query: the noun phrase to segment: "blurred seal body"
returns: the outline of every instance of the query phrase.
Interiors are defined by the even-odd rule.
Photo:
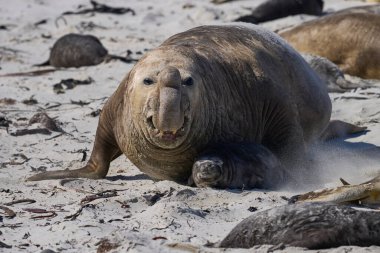
[[[258,6],[253,10],[252,14],[241,17],[235,20],[238,21],[252,23],[256,24],[281,18],[293,15],[302,14],[316,15],[318,16],[322,14],[323,6],[323,0],[268,0]]]
[[[91,35],[71,34],[67,34],[58,39],[53,46],[51,50],[49,60],[49,64],[55,67],[63,67],[63,68],[88,66],[100,64],[105,58],[108,54],[107,50],[96,37]]]

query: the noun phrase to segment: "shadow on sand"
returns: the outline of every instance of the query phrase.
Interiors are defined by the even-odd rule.
[[[112,181],[124,180],[126,181],[143,180],[153,180],[150,177],[145,174],[136,174],[138,175],[128,176],[123,175],[107,176],[106,178],[107,180]]]

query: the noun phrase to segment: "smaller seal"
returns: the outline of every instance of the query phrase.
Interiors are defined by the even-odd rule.
[[[84,35],[71,33],[61,37],[56,41],[51,50],[49,60],[36,66],[45,66],[50,65],[59,68],[59,67],[63,68],[78,67],[97,65],[103,62],[112,59],[117,59],[125,62],[130,63],[134,60],[119,56],[113,55],[108,54],[108,50],[105,48],[97,37],[90,35]]]
[[[323,6],[323,0],[269,0],[256,7],[250,15],[242,16],[235,20],[236,21],[251,23],[256,24],[281,18],[293,15],[302,14],[316,15],[318,16],[322,14]]]
[[[305,60],[309,65],[318,75],[326,84],[329,92],[344,92],[348,91],[352,89],[361,88],[369,88],[374,86],[365,82],[352,82],[346,79],[341,69],[335,64],[326,58],[309,54],[301,54]]]
[[[284,183],[292,185],[297,185],[293,178],[271,151],[261,145],[250,143],[240,143],[238,144],[221,144],[215,145],[200,154],[193,165],[192,171],[192,175],[189,180],[189,185],[195,185],[199,187],[212,187],[231,188],[248,187],[254,185],[259,188],[272,189],[277,189],[283,186]],[[219,154],[217,157],[215,154]]]
[[[281,206],[256,213],[240,222],[223,240],[220,244],[221,248],[250,248],[256,245],[268,244],[275,245],[281,244],[298,247],[304,247],[310,249],[319,249],[350,245],[363,246],[380,245],[380,213],[372,211],[360,211],[347,206],[338,205],[327,203],[300,203],[298,204]]]

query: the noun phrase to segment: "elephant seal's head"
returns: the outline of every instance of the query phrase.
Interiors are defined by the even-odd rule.
[[[145,55],[135,66],[131,71],[127,86],[127,102],[126,106],[130,107],[130,120],[139,133],[139,138],[144,138],[149,143],[161,149],[175,149],[181,146],[195,142],[190,140],[194,134],[200,134],[204,130],[199,126],[203,126],[204,114],[207,107],[208,96],[205,91],[205,80],[202,74],[205,71],[197,61],[202,61],[200,58],[194,57],[194,53],[189,47],[183,48],[172,47],[161,47]]]

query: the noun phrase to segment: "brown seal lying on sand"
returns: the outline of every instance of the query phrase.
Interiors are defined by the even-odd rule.
[[[113,55],[108,54],[107,50],[96,36],[88,35],[75,34],[71,33],[63,36],[56,41],[53,46],[50,53],[49,60],[36,66],[43,66],[50,65],[56,67],[63,67],[63,68],[88,66],[100,64],[101,62],[106,61],[112,59],[117,59],[129,63],[133,61],[124,57]]]
[[[334,13],[334,14],[343,13],[370,13],[380,15],[380,4],[375,4],[373,5],[368,5],[351,7],[349,8],[343,9]]]
[[[345,206],[326,203],[299,203],[299,204],[280,206],[254,214],[241,222],[227,235],[221,243],[219,247],[228,248],[249,248],[257,245],[266,244],[277,245],[281,244],[312,249],[318,249],[336,247],[344,245],[369,246],[374,245],[380,246],[380,212],[370,211],[361,211]]]
[[[296,49],[301,52],[308,53],[321,56],[326,58],[338,65],[342,71],[351,75],[372,79],[380,79],[380,16],[375,14],[367,13],[339,13],[330,15],[304,23],[287,31],[279,34],[284,38]]]
[[[322,14],[323,6],[324,4],[322,0],[268,0],[255,8],[250,15],[243,16],[235,20],[236,21],[246,22],[251,23],[257,24],[263,22],[269,21],[285,17],[298,14],[303,14],[316,15],[318,16]]]
[[[155,179],[185,182],[189,179],[198,186],[237,187],[278,186],[288,181],[287,175],[291,175],[305,157],[307,146],[317,141],[328,126],[331,112],[331,103],[325,86],[300,55],[276,35],[256,26],[249,28],[242,26],[202,26],[172,36],[156,49],[149,52],[135,65],[105,105],[101,113],[92,153],[87,165],[80,169],[74,170],[51,171],[32,176],[28,180],[38,180],[81,177],[97,179],[106,177],[111,161],[124,153],[142,172]],[[202,154],[213,158],[204,163],[205,158]],[[235,151],[240,149],[244,154]]]

